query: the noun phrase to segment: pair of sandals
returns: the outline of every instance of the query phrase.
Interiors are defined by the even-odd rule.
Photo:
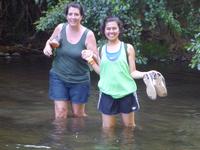
[[[156,71],[150,71],[148,72],[144,75],[144,76],[143,80],[146,85],[146,92],[148,97],[152,100],[156,100],[158,94],[159,97],[166,97],[167,95],[167,90],[164,77],[163,76],[160,72]]]

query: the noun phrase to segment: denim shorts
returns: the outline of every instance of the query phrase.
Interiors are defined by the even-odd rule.
[[[50,72],[49,75],[49,98],[52,100],[63,100],[70,101],[73,103],[79,104],[83,104],[87,102],[88,100],[90,87],[90,83],[89,82],[79,83],[69,83],[62,80],[59,77],[56,73],[52,72]]]
[[[137,111],[140,108],[137,96],[137,94],[135,93],[130,94],[118,99],[111,98],[113,97],[104,93],[100,93],[99,99],[98,106],[99,111],[103,113],[104,114],[109,115],[113,115],[121,113],[129,114],[128,113]]]

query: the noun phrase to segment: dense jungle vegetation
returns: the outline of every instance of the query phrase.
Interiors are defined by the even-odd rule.
[[[124,26],[124,35],[122,39],[133,44],[137,50],[137,58],[138,63],[145,63],[147,59],[151,60],[172,61],[180,61],[191,60],[190,67],[195,67],[200,61],[200,0],[117,0],[102,0],[98,1],[86,0],[78,0],[84,7],[86,16],[83,21],[83,24],[94,31],[99,44],[103,41],[100,34],[99,29],[100,23],[103,18],[108,15],[117,15],[123,20]],[[66,3],[70,2],[70,0],[0,0],[0,52],[8,53],[11,54],[15,52],[23,53],[36,52],[41,52],[45,42],[54,27],[59,23],[65,21],[63,13],[63,9]]]

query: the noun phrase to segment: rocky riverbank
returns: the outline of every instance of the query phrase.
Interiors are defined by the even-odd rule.
[[[40,43],[36,45],[34,45],[34,46],[30,44],[25,46],[21,44],[4,45],[0,45],[0,57],[11,58],[9,57],[20,56],[26,56],[31,54],[39,55],[43,55],[43,53],[42,51],[44,47],[44,43]],[[176,61],[190,61],[190,60],[192,56],[191,54],[186,52],[180,53],[179,53],[176,51],[172,52],[169,52],[165,58],[160,59],[155,57],[153,58],[148,58],[151,60],[156,61],[160,61],[164,62],[169,61],[175,62]]]

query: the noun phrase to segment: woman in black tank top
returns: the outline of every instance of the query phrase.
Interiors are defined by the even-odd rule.
[[[71,2],[65,7],[65,12],[67,23],[62,23],[57,26],[49,39],[46,43],[45,47],[43,51],[45,55],[49,57],[53,55],[53,50],[55,50],[55,54],[53,60],[52,67],[49,74],[49,98],[54,101],[55,109],[55,119],[66,119],[68,114],[68,105],[72,105],[72,115],[75,117],[83,117],[87,116],[85,109],[85,105],[88,100],[90,83],[90,73],[89,68],[86,61],[81,57],[81,51],[84,49],[91,49],[98,59],[98,53],[97,51],[96,40],[93,32],[82,25],[81,22],[84,16],[84,12],[82,7],[80,3],[75,2]],[[59,36],[61,39],[56,41],[55,37]]]

